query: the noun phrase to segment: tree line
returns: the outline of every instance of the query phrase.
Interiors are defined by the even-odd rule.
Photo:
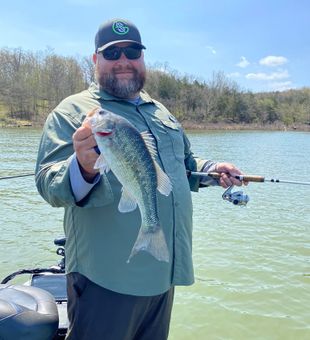
[[[201,124],[258,124],[263,125],[279,123],[289,126],[310,124],[310,88],[305,88],[280,92],[253,93],[249,91],[241,90],[237,83],[233,81],[222,72],[216,72],[209,81],[202,81],[192,76],[180,75],[166,65],[160,65],[147,66],[147,80],[145,88],[150,95],[164,104],[181,122],[186,121]],[[31,121],[35,124],[41,124],[45,119],[48,113],[64,98],[85,89],[94,79],[93,65],[91,57],[69,57],[57,55],[51,48],[41,52],[26,51],[20,48],[13,49],[3,48],[0,51],[0,121],[7,122],[14,119]]]

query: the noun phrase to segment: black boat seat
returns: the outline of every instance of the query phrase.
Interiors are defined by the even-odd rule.
[[[20,285],[0,284],[0,340],[49,340],[53,338],[57,331],[58,327],[58,310],[53,296],[44,290],[36,287]]]

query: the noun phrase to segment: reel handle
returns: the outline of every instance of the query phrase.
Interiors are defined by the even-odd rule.
[[[237,175],[233,177],[241,181],[254,182],[263,182],[265,181],[265,177],[261,176],[249,175]],[[208,173],[208,175],[216,179],[218,179],[221,177],[220,173],[215,172],[212,172]]]

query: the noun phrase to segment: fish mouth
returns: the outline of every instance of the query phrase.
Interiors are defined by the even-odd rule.
[[[112,134],[112,130],[106,130],[102,131],[98,131],[95,133],[99,136],[103,137],[108,136]]]

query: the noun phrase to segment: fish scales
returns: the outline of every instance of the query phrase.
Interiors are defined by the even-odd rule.
[[[118,128],[115,133],[115,141],[111,143],[111,155],[109,160],[105,157],[108,163],[110,160],[111,169],[122,185],[136,197],[143,221],[142,226],[147,229],[154,229],[159,223],[157,212],[157,204],[155,204],[156,196],[157,178],[155,168],[152,157],[145,146],[143,139],[138,131],[130,126],[127,126]]]
[[[155,157],[156,151],[152,138],[149,134],[140,134],[138,130],[126,119],[109,111],[102,109],[96,109],[88,119],[101,153],[95,165],[102,172],[111,170],[122,185],[122,193],[118,208],[121,213],[133,211],[138,205],[141,215],[141,224],[138,236],[130,255],[128,261],[136,254],[142,250],[148,252],[160,261],[169,262],[169,252],[163,231],[158,216],[158,210],[156,190],[167,197],[172,189],[171,183],[169,178],[156,162]]]

